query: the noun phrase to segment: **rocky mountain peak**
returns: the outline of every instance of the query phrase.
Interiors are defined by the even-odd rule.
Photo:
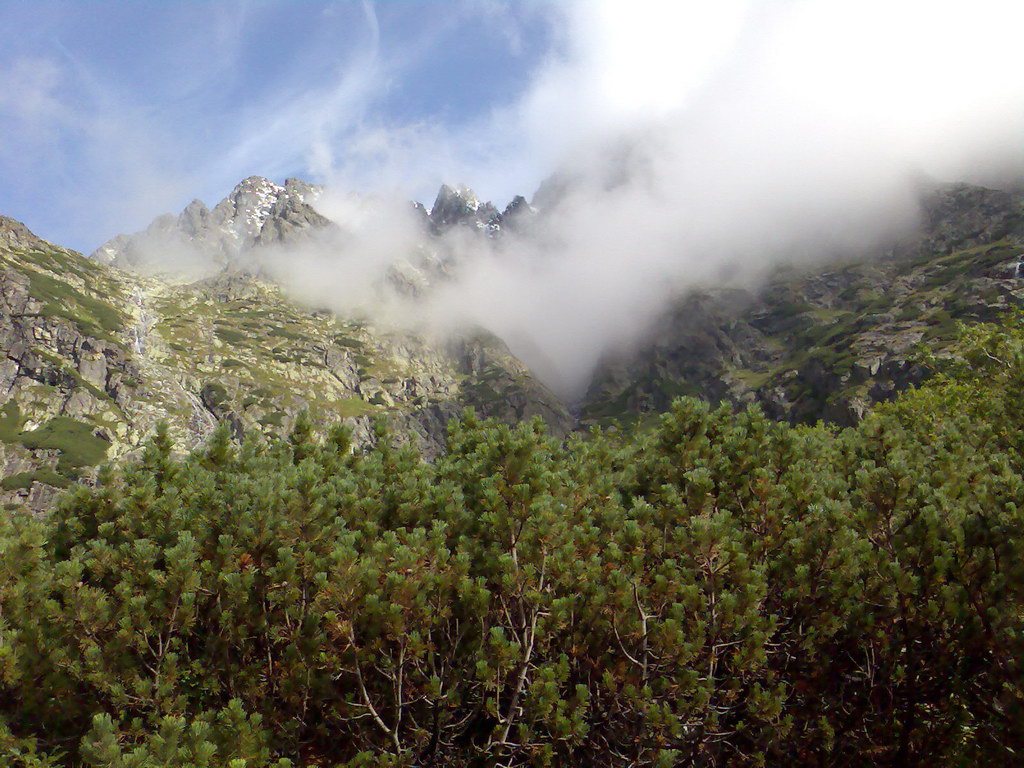
[[[494,234],[500,229],[501,215],[490,202],[482,203],[471,188],[463,185],[455,187],[444,184],[440,189],[429,214],[432,228],[437,234],[458,225],[465,225]]]
[[[237,185],[227,197],[215,206],[212,212],[213,225],[247,245],[252,245],[263,226],[274,204],[285,189],[263,177],[253,176],[245,179]]]
[[[537,214],[537,209],[530,205],[523,195],[516,195],[513,199],[506,207],[504,211],[501,215],[501,225],[507,228],[514,228],[520,225]]]
[[[250,176],[242,181],[211,210],[201,200],[194,200],[176,217],[169,214],[159,217],[144,231],[130,235],[119,235],[105,243],[92,254],[97,261],[123,267],[148,268],[165,264],[169,256],[187,254],[191,266],[206,264],[212,270],[236,262],[242,254],[255,246],[283,242],[300,233],[326,226],[331,223],[311,207],[321,192],[320,188],[297,179],[288,179],[283,186],[261,176]]]
[[[29,230],[27,226],[15,219],[0,215],[0,244],[13,248],[30,248],[45,245],[44,241]]]
[[[440,188],[430,211],[431,220],[438,226],[449,226],[474,213],[480,208],[480,202],[470,187],[462,186],[452,187],[444,183]]]
[[[296,197],[303,202],[312,202],[321,195],[322,188],[299,179],[293,178],[286,178],[284,185],[284,190],[290,196]]]
[[[190,236],[195,236],[204,229],[207,225],[211,212],[203,202],[195,198],[182,212],[179,216],[176,223],[179,229]]]
[[[245,270],[248,263],[247,252],[254,248],[285,243],[308,237],[333,223],[312,207],[324,192],[322,188],[296,178],[287,178],[282,185],[261,176],[250,176],[238,183],[225,198],[210,209],[200,200],[193,200],[177,216],[168,213],[158,217],[142,232],[116,235],[93,252],[92,258],[105,264],[148,271],[215,272],[228,266]],[[510,228],[519,226],[537,211],[521,196],[517,196],[501,213],[491,202],[482,202],[469,186],[443,184],[429,212],[422,204],[413,203],[414,214],[422,223],[425,237],[442,235],[456,226],[492,238],[500,236],[505,218]]]

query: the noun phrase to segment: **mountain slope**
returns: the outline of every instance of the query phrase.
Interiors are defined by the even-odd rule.
[[[306,408],[321,426],[343,420],[353,428],[357,444],[372,440],[371,421],[383,415],[403,439],[413,439],[428,456],[441,446],[446,422],[468,406],[510,422],[540,414],[557,433],[571,428],[571,418],[561,405],[498,340],[480,331],[438,341],[354,318],[307,310],[288,300],[279,287],[246,275],[223,275],[185,284],[124,271],[42,241],[14,220],[0,218],[0,391],[5,399],[0,411],[0,501],[45,508],[56,490],[92,473],[98,463],[134,452],[160,419],[168,421],[177,445],[188,450],[201,442],[219,421],[229,422],[238,434],[249,429],[279,432],[289,429],[297,414]]]
[[[923,230],[917,237],[859,261],[813,268],[780,269],[763,285],[755,290],[722,289],[693,292],[675,305],[644,345],[604,361],[582,405],[584,423],[632,422],[665,410],[676,395],[689,394],[740,404],[758,402],[773,418],[805,423],[822,419],[844,425],[856,423],[872,403],[892,399],[898,392],[922,380],[928,372],[913,361],[921,344],[939,354],[956,336],[956,323],[989,320],[1024,300],[1024,283],[1017,268],[1024,254],[1024,195],[955,184],[935,191],[925,200]]]
[[[466,406],[509,423],[540,415],[557,435],[592,424],[643,423],[681,394],[695,394],[714,402],[758,403],[776,420],[855,423],[873,403],[889,399],[929,374],[915,359],[922,344],[939,355],[956,334],[956,321],[988,320],[1024,299],[1019,263],[1024,256],[1024,199],[1021,195],[960,185],[937,190],[927,199],[920,235],[856,263],[778,271],[759,288],[699,290],[678,299],[646,341],[604,361],[577,413],[570,412],[496,337],[480,329],[434,338],[365,318],[309,309],[293,301],[281,287],[236,267],[251,251],[271,242],[293,241],[333,226],[300,197],[317,190],[294,180],[280,186],[252,177],[211,211],[194,202],[177,218],[134,236],[118,236],[91,259],[38,238],[17,221],[0,219],[0,502],[45,509],[58,489],[80,478],[88,480],[99,463],[132,454],[163,419],[180,449],[196,447],[220,421],[239,435],[247,430],[284,433],[305,408],[320,426],[343,421],[352,428],[357,445],[373,441],[372,420],[382,415],[399,438],[416,443],[429,458],[442,447],[446,423]],[[424,254],[455,227],[484,242],[531,222],[535,210],[520,198],[501,215],[466,190],[444,187],[430,213],[421,208]],[[198,280],[152,276],[131,254],[145,252],[156,229],[191,248],[211,275]],[[413,297],[455,267],[442,261],[425,272],[399,254],[387,279]],[[101,261],[135,265],[125,270]]]

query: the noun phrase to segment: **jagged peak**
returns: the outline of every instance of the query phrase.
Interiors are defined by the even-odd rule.
[[[510,203],[506,207],[502,215],[506,217],[518,214],[524,212],[537,212],[529,203],[523,195],[516,195]]]
[[[208,208],[204,202],[198,199],[194,199],[183,209],[183,213],[194,211],[202,211],[209,212]]]
[[[231,263],[241,254],[255,246],[285,241],[306,227],[317,228],[328,226],[330,222],[309,205],[321,195],[322,188],[296,178],[287,178],[282,186],[262,176],[254,175],[243,179],[211,209],[198,199],[192,201],[176,216],[168,214],[158,217],[143,232],[113,237],[93,253],[93,258],[106,263],[140,265],[160,260],[162,253],[180,251],[195,252],[209,259],[211,269]]]
[[[284,184],[284,189],[287,193],[298,196],[304,201],[308,201],[308,198],[319,196],[323,188],[300,179],[290,177],[285,179]]]
[[[161,232],[170,230],[174,228],[177,221],[177,217],[170,213],[165,213],[156,217],[148,226],[146,231],[151,232]]]
[[[282,190],[285,188],[264,177],[253,175],[244,179],[236,185],[231,194],[252,189],[267,190]]]
[[[189,236],[192,237],[199,233],[206,224],[211,214],[207,206],[201,200],[195,199],[184,208],[177,218],[177,227]]]
[[[482,203],[471,188],[464,185],[453,187],[443,183],[428,215],[433,229],[437,234],[457,224],[464,223],[474,224],[479,229],[497,230],[496,222],[501,217],[491,203]]]
[[[431,214],[440,207],[456,203],[464,206],[469,210],[475,211],[480,206],[480,202],[474,191],[469,187],[465,185],[461,185],[451,186],[447,184],[442,184],[436,197],[434,204],[431,209]]]

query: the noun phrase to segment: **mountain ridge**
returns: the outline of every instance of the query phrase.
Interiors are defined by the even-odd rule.
[[[955,339],[957,322],[987,321],[1024,301],[1019,265],[1024,255],[1024,196],[960,184],[935,189],[925,201],[922,231],[871,258],[815,267],[779,268],[758,287],[695,290],[679,297],[635,348],[605,355],[582,402],[569,409],[487,329],[471,328],[446,336],[398,327],[361,314],[337,314],[297,303],[265,274],[237,267],[247,253],[273,242],[286,245],[335,225],[305,202],[317,190],[293,179],[281,185],[251,176],[212,210],[194,202],[169,224],[166,218],[152,229],[176,242],[198,242],[216,268],[198,279],[155,275],[128,257],[126,269],[48,243],[12,219],[0,218],[0,355],[0,502],[45,510],[61,487],[94,477],[97,464],[135,454],[158,421],[168,420],[172,437],[184,451],[198,446],[218,423],[227,423],[237,437],[247,431],[284,434],[304,409],[322,426],[342,421],[353,430],[356,446],[374,442],[373,420],[383,416],[397,437],[415,443],[428,458],[442,447],[446,423],[468,406],[510,424],[539,415],[558,436],[591,426],[643,425],[683,393],[742,406],[756,403],[776,420],[853,424],[875,403],[891,399],[930,374],[915,358],[922,344],[938,354]],[[424,222],[424,237],[439,243],[454,228],[487,242],[507,234],[515,217],[537,213],[522,197],[515,199],[490,230],[497,209],[463,189],[445,186]],[[411,296],[445,277],[443,265],[407,288]]]
[[[374,441],[373,418],[384,417],[395,434],[412,441],[428,456],[440,449],[446,423],[466,407],[513,422],[540,414],[556,432],[568,430],[572,420],[563,407],[494,336],[471,329],[440,341],[360,318],[342,318],[292,303],[279,287],[252,275],[226,272],[194,281],[171,281],[106,265],[33,237],[25,227],[15,246],[0,248],[0,386],[6,400],[0,408],[0,501],[45,509],[58,489],[78,479],[89,480],[100,462],[133,454],[161,419],[169,422],[172,438],[186,451],[200,444],[219,421],[229,423],[237,436],[246,430],[286,433],[301,410],[308,410],[319,425],[344,422],[352,429],[357,446]]]
[[[248,250],[262,246],[291,243],[308,231],[338,226],[315,208],[325,189],[294,178],[287,178],[281,186],[262,176],[251,176],[243,180],[211,210],[201,200],[193,200],[178,215],[168,213],[157,217],[146,229],[130,234],[118,234],[91,252],[90,257],[105,264],[132,269],[145,269],[161,262],[161,251],[189,249],[216,267],[232,266]],[[537,211],[520,195],[515,196],[501,213],[491,202],[482,202],[468,186],[442,184],[429,210],[419,202],[411,202],[410,207],[426,231],[437,237],[457,227],[479,232],[489,237],[499,236],[504,222],[513,226]]]

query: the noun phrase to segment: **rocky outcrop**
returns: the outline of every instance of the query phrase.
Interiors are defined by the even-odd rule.
[[[287,179],[283,193],[277,196],[253,242],[253,246],[286,244],[308,237],[319,230],[332,226],[332,222],[314,209],[307,201],[315,198],[318,193],[309,185],[294,179]]]
[[[533,222],[538,212],[522,195],[517,195],[506,207],[501,216],[500,226],[507,231],[526,230]]]
[[[550,431],[557,436],[564,436],[576,427],[575,420],[557,397],[532,375],[529,369],[510,353],[503,341],[491,334],[481,331],[474,334],[458,337],[449,341],[447,350],[454,356],[459,371],[465,378],[463,400],[485,418],[496,418],[506,423],[514,423],[539,417],[547,424]]]
[[[0,216],[0,247],[27,249],[39,247],[46,243],[32,233],[24,224],[14,219],[4,216]]]
[[[254,176],[242,181],[210,211],[200,200],[194,200],[176,217],[170,214],[159,217],[145,230],[131,235],[119,235],[106,242],[92,254],[92,258],[105,264],[144,271],[193,271],[213,273],[229,265],[245,267],[244,255],[256,246],[287,243],[331,224],[311,206],[321,194],[321,189],[297,179],[288,179],[282,187],[262,177]]]
[[[78,479],[90,479],[95,463],[107,457],[116,438],[123,405],[133,402],[136,371],[130,352],[121,341],[126,319],[110,299],[120,300],[122,286],[101,268],[77,254],[49,245],[20,225],[6,227],[18,235],[0,244],[0,403],[0,501],[8,504],[23,501],[35,508],[46,508],[59,489]]]
[[[159,421],[165,421],[180,450],[196,448],[218,423],[227,423],[237,437],[248,431],[282,434],[290,429],[300,411],[307,410],[321,427],[342,421],[352,429],[356,446],[375,440],[374,419],[385,419],[397,440],[413,440],[429,458],[443,447],[447,422],[468,407],[511,423],[536,414],[548,419],[556,433],[564,433],[573,423],[567,411],[497,339],[474,333],[461,339],[430,339],[405,330],[307,309],[290,301],[280,288],[244,271],[228,270],[192,282],[168,281],[105,265],[37,239],[21,225],[6,224],[17,247],[0,247],[0,393],[0,503],[47,507],[58,490],[76,480],[90,481],[98,463],[135,454]],[[202,233],[216,214],[195,203],[170,228]],[[273,205],[301,211],[295,197],[282,196]],[[267,233],[266,223],[279,217],[272,206],[259,232]],[[250,206],[244,196],[235,201],[235,212]]]
[[[891,400],[908,387],[921,383],[929,372],[914,360],[921,342],[939,353],[956,338],[958,322],[989,321],[1024,300],[1024,285],[1018,266],[1024,256],[1024,197],[997,190],[955,185],[931,191],[924,201],[924,225],[918,237],[845,266],[802,271],[781,270],[755,291],[721,289],[694,293],[681,300],[646,340],[628,353],[608,357],[600,367],[580,409],[583,422],[633,421],[664,410],[673,397],[687,393],[740,406],[757,402],[773,418],[795,422],[827,421],[841,425],[854,424],[875,403]]]
[[[489,235],[493,235],[500,231],[501,215],[491,203],[481,203],[473,191],[466,186],[452,187],[443,184],[439,191],[429,214],[432,231],[436,234],[440,234],[456,226],[462,226],[481,231]]]
[[[1015,242],[1024,241],[1024,215],[1022,211],[1024,196],[1018,193],[963,184],[942,185],[924,195],[923,204],[925,235],[915,249],[918,257],[936,253],[944,253],[1008,239]]]

